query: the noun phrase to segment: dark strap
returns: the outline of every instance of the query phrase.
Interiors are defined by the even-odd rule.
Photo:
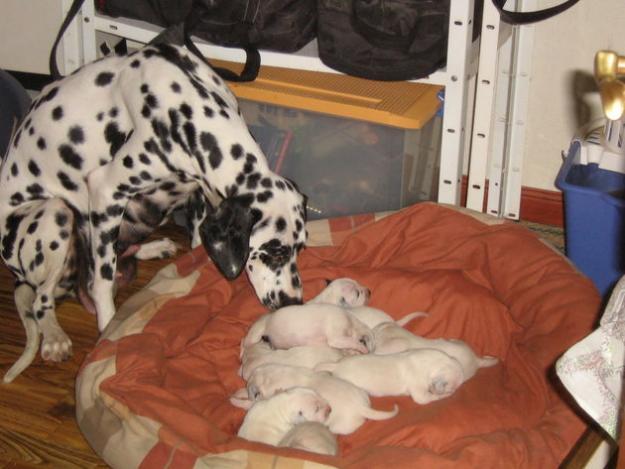
[[[238,82],[247,82],[254,81],[258,76],[260,69],[261,58],[258,49],[250,44],[240,46],[246,52],[246,61],[243,69],[239,75],[231,70],[225,68],[212,66],[206,59],[191,39],[191,34],[194,29],[196,22],[200,19],[200,14],[192,7],[189,14],[185,20],[183,30],[184,43],[186,47],[202,61],[212,67],[219,76],[227,81]],[[193,5],[197,4],[194,0]]]
[[[229,81],[242,82],[252,81],[256,79],[260,70],[260,54],[257,48],[250,45],[243,47],[246,53],[246,62],[240,76],[228,69],[217,67],[212,67],[222,78]],[[63,78],[57,66],[57,52],[58,46],[65,32],[82,7],[84,0],[73,0],[73,1],[54,41],[50,55],[49,63],[50,73],[54,79]],[[210,64],[192,41],[189,27],[192,23],[193,19],[193,9],[182,27],[183,35],[183,41],[188,49],[204,62],[210,66]],[[160,38],[167,37],[164,35],[159,35]],[[165,33],[171,28],[166,28]],[[172,25],[172,29],[178,25]]]
[[[580,0],[567,0],[558,5],[540,10],[524,12],[515,12],[504,10],[504,5],[507,0],[492,0],[494,6],[498,9],[501,18],[504,22],[515,25],[520,25],[533,23],[547,19],[557,15],[563,12],[576,4]]]
[[[58,46],[65,32],[74,18],[80,10],[85,0],[74,0],[71,5],[65,18],[59,30],[51,50],[49,62],[50,73],[55,80],[61,78],[62,76],[59,71],[56,58]]]

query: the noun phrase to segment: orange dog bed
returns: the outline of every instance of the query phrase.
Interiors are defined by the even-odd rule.
[[[309,247],[300,255],[299,265],[307,300],[324,288],[326,278],[352,277],[372,289],[371,304],[396,317],[415,311],[427,311],[430,316],[412,321],[407,327],[415,333],[429,337],[462,338],[479,354],[499,356],[501,364],[480,370],[451,397],[425,406],[416,405],[409,397],[372,399],[373,407],[390,410],[395,402],[401,408],[397,417],[382,422],[368,421],[352,435],[339,437],[340,456],[332,457],[249,442],[235,436],[245,412],[229,404],[228,397],[245,383],[237,376],[239,344],[249,325],[264,312],[245,277],[230,283],[219,274],[200,247],[184,255],[157,275],[151,283],[124,305],[84,363],[77,380],[77,416],[80,427],[93,448],[113,467],[317,467],[369,468],[384,467],[557,467],[587,426],[565,398],[552,371],[554,362],[564,351],[591,331],[599,309],[599,296],[591,282],[573,269],[566,259],[541,242],[533,233],[513,223],[490,226],[459,212],[426,202],[377,220],[370,215],[308,225],[313,245],[321,234],[336,245]]]

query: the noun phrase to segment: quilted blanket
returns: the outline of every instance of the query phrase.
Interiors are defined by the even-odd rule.
[[[450,397],[427,405],[417,405],[408,397],[372,398],[373,407],[386,410],[398,403],[401,412],[387,421],[368,421],[353,434],[339,437],[339,456],[333,457],[246,441],[235,436],[245,412],[229,403],[228,397],[245,383],[237,376],[239,344],[249,325],[264,312],[245,276],[231,282],[223,279],[201,248],[190,251],[159,272],[150,284],[125,303],[85,361],[77,378],[77,421],[86,438],[109,465],[120,468],[195,467],[340,467],[344,468],[411,467],[461,468],[516,467],[539,468],[557,467],[586,428],[553,374],[554,363],[565,350],[591,332],[599,310],[599,296],[591,281],[582,276],[564,258],[523,227],[513,223],[490,225],[460,212],[426,202],[380,218],[373,215],[310,223],[311,241],[298,260],[307,300],[320,292],[327,278],[352,277],[372,290],[371,305],[398,317],[414,311],[427,311],[430,316],[408,323],[410,331],[428,337],[460,338],[470,344],[478,354],[500,357],[500,365],[482,369]]]

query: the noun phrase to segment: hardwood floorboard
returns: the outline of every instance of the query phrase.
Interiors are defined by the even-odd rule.
[[[11,384],[0,384],[0,469],[19,469],[47,467],[54,468],[99,468],[107,466],[90,447],[80,432],[75,419],[75,377],[85,357],[96,343],[98,335],[96,318],[85,310],[75,300],[67,300],[56,308],[59,322],[73,342],[73,357],[64,363],[46,363],[38,356],[31,365]],[[0,261],[0,376],[4,374],[22,353],[25,342],[25,334],[14,305],[13,292],[13,279],[7,268]],[[117,295],[116,304],[120,304],[150,281],[155,273],[172,260],[152,260],[139,262],[136,280]],[[168,237],[180,244],[182,253],[190,248],[182,227],[171,224],[160,228],[152,238]]]

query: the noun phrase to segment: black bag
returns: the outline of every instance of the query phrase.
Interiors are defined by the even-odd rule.
[[[230,70],[213,67],[222,78],[232,81],[252,81],[257,77],[260,66],[259,48],[284,52],[293,52],[301,48],[314,38],[316,33],[316,0],[107,0],[95,0],[98,11],[112,17],[123,17],[141,20],[167,28],[152,42],[169,41],[180,44],[184,43],[194,54],[206,61],[191,39],[192,35],[218,45],[243,48],[248,56],[243,70],[239,76]],[[55,78],[60,76],[56,62],[56,49],[65,30],[82,5],[85,0],[74,0],[58,34],[51,53],[50,62],[51,73]]]
[[[318,0],[318,42],[320,59],[331,68],[350,75],[377,80],[407,80],[423,78],[444,66],[446,62],[450,0]],[[500,12],[502,20],[514,24],[525,24],[542,20],[555,15],[574,5],[580,0],[568,0],[557,6],[534,12],[510,12],[503,9],[506,0],[492,0]],[[473,31],[474,39],[481,28],[480,24],[482,0],[475,0],[475,22]]]

